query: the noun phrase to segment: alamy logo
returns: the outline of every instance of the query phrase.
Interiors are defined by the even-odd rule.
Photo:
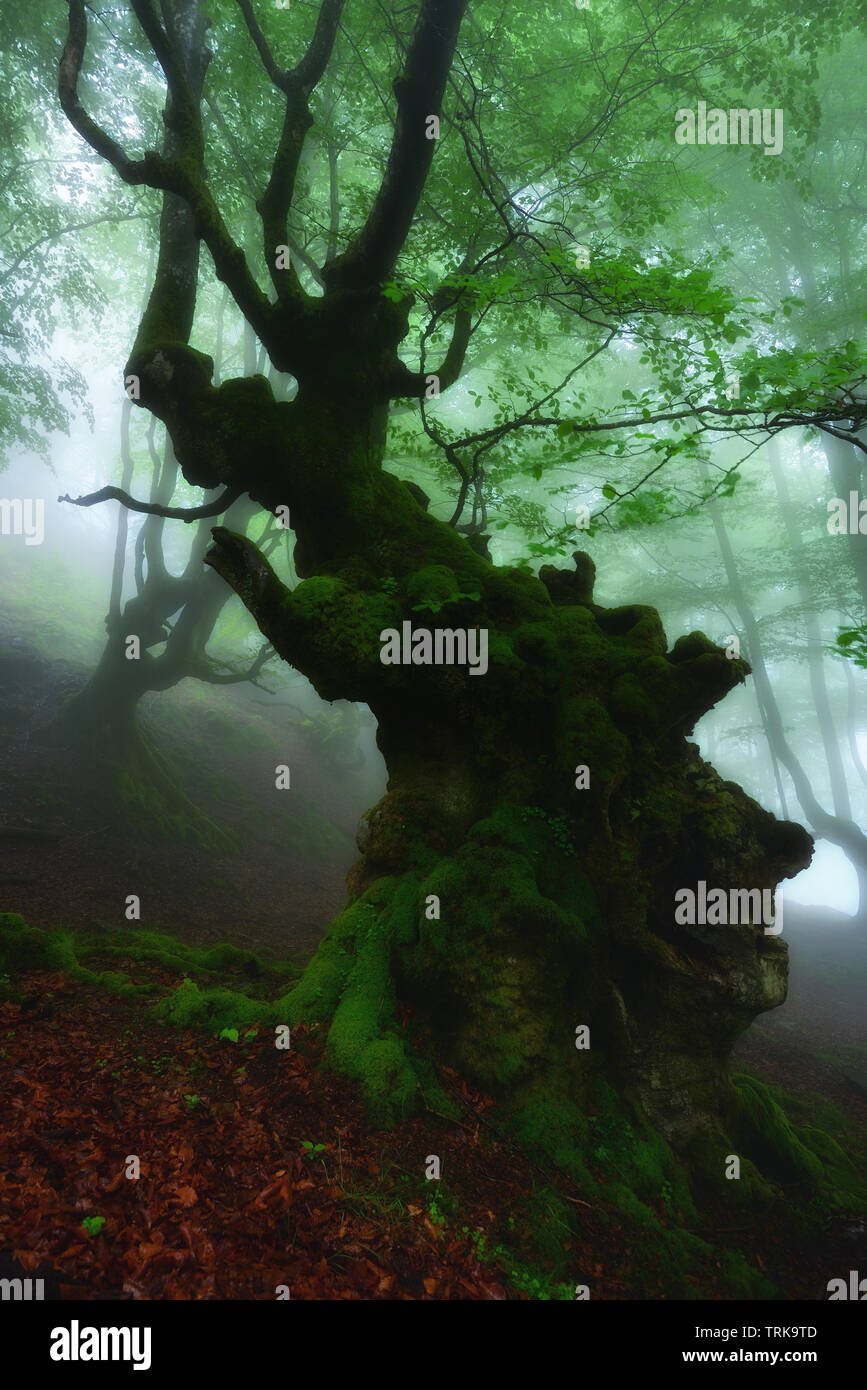
[[[782,930],[783,905],[782,893],[768,889],[730,889],[714,888],[708,891],[706,881],[698,881],[696,892],[686,887],[675,891],[675,924],[683,925],[765,924],[765,935],[778,935]]]
[[[488,630],[476,628],[464,629],[413,629],[410,621],[403,621],[401,634],[395,629],[386,629],[380,632],[381,649],[380,659],[383,664],[450,665],[470,665],[469,675],[484,675],[488,668]]]
[[[133,1370],[148,1370],[151,1365],[151,1329],[147,1327],[80,1327],[78,1320],[73,1319],[69,1328],[59,1326],[52,1329],[49,1353],[53,1361],[133,1361]]]
[[[861,499],[858,492],[853,490],[849,494],[848,507],[845,499],[833,498],[827,504],[828,513],[827,530],[829,534],[867,535],[867,498]]]
[[[44,540],[44,499],[0,498],[0,533],[4,536],[24,536],[26,545],[41,545]]]
[[[779,155],[783,148],[783,109],[732,108],[728,112],[718,108],[707,109],[707,102],[699,101],[697,112],[688,107],[675,111],[675,141],[682,145],[765,145],[764,155]]]
[[[859,1273],[855,1270],[850,1270],[848,1283],[842,1278],[831,1279],[826,1286],[829,1296],[829,1301],[867,1301],[867,1278],[859,1279]]]
[[[0,1300],[27,1301],[44,1301],[44,1279],[16,1278],[8,1279],[4,1278],[0,1280]]]

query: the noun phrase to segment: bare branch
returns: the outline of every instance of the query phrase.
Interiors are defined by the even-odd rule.
[[[255,683],[255,678],[271,658],[276,655],[274,648],[270,643],[266,643],[260,650],[250,667],[244,671],[219,673],[208,667],[195,671],[198,678],[208,683],[218,685],[226,685],[251,681]]]
[[[288,70],[281,69],[277,64],[257,20],[250,0],[236,0],[251,38],[260,56],[264,69],[276,87],[285,92],[288,88],[289,74]]]
[[[77,87],[87,42],[87,26],[84,0],[67,0],[69,8],[69,31],[60,64],[58,88],[61,105],[72,125],[94,150],[110,163],[124,182],[173,193],[184,199],[193,211],[196,235],[205,241],[211,254],[218,278],[229,287],[238,306],[263,341],[269,341],[269,327],[273,319],[273,308],[251,274],[243,253],[231,237],[217,206],[199,171],[193,172],[186,161],[168,160],[154,151],[147,151],[141,160],[131,160],[120,145],[88,115],[79,99]]]
[[[346,252],[326,269],[326,281],[335,285],[360,285],[381,282],[391,271],[404,244],[429,173],[436,142],[426,137],[426,118],[439,113],[467,0],[423,0],[403,71],[392,84],[398,107],[391,147],[383,179],[366,222]]]
[[[293,79],[299,83],[306,96],[310,95],[322,77],[330,59],[345,0],[322,0],[313,37],[304,56],[292,72]]]
[[[226,488],[213,502],[192,508],[171,507],[152,502],[147,503],[135,500],[124,491],[114,486],[107,486],[94,493],[73,499],[68,494],[58,497],[58,502],[67,502],[77,506],[88,507],[110,500],[116,500],[129,510],[170,519],[177,519],[188,523],[199,519],[221,515],[242,494],[240,489]]]
[[[592,434],[642,428],[652,424],[676,421],[692,418],[702,421],[707,415],[719,421],[713,428],[722,432],[727,432],[726,421],[742,421],[750,428],[773,434],[792,427],[814,427],[858,445],[867,453],[867,447],[852,432],[835,428],[829,421],[839,420],[844,411],[839,400],[825,407],[771,411],[758,406],[725,407],[689,402],[682,407],[619,418],[600,420],[571,420],[560,417],[535,416],[528,412],[514,419],[453,441],[451,446],[463,448],[479,442],[495,440],[518,428],[528,427],[543,428],[570,426],[574,434]],[[845,415],[867,422],[867,403],[851,401],[845,405]],[[732,423],[731,431],[739,431],[742,427]]]
[[[88,115],[79,99],[78,84],[87,42],[87,24],[84,0],[67,0],[69,11],[69,24],[67,37],[59,66],[58,93],[61,106],[70,122],[82,137],[97,153],[110,162],[123,180],[130,185],[149,184],[162,168],[163,162],[158,154],[149,150],[141,160],[132,160],[117,142]]]
[[[168,87],[175,104],[186,111],[194,111],[194,105],[182,65],[166,33],[153,10],[151,0],[131,0],[132,7],[142,29],[149,42],[165,76]]]
[[[411,372],[404,364],[400,363],[387,387],[390,396],[395,398],[424,396],[429,375],[436,375],[441,393],[456,382],[461,374],[472,329],[472,314],[469,307],[461,307],[456,313],[451,341],[441,365],[433,371]]]
[[[300,300],[306,297],[291,259],[289,266],[277,268],[275,254],[277,246],[288,244],[288,216],[292,201],[299,163],[307,133],[313,122],[307,99],[324,72],[333,48],[344,0],[323,0],[313,38],[303,58],[290,72],[282,73],[274,66],[278,79],[272,78],[286,95],[283,126],[266,190],[256,205],[262,217],[265,259],[279,298]],[[261,38],[260,54],[273,62],[254,17],[250,0],[237,0],[257,48]]]

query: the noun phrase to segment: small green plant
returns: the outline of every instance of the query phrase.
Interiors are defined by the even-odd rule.
[[[302,1141],[302,1149],[304,1149],[306,1156],[313,1158],[317,1157],[326,1151],[326,1145],[322,1143],[314,1143],[311,1141]]]
[[[475,1248],[477,1257],[482,1263],[488,1259],[488,1250],[486,1234],[480,1229],[476,1229],[472,1234],[471,1238]]]
[[[226,1027],[221,1030],[217,1036],[218,1040],[226,1039],[233,1043],[237,1043],[239,1039],[239,1033],[237,1028],[231,1027]]]
[[[200,1102],[201,1098],[196,1094],[192,1093],[186,1094],[185,1092],[183,1098],[188,1108],[192,1110],[201,1103]]]
[[[102,1216],[92,1216],[83,1218],[81,1225],[92,1238],[98,1236],[106,1222],[106,1218]]]
[[[430,1198],[429,1205],[429,1214],[432,1224],[445,1227],[446,1218],[439,1208],[438,1197],[435,1195]]]

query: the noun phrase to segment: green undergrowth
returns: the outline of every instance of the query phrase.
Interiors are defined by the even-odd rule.
[[[214,946],[196,946],[148,929],[126,932],[113,928],[75,932],[63,930],[49,931],[30,926],[18,914],[0,914],[0,976],[5,977],[7,997],[16,997],[15,976],[30,970],[62,971],[72,978],[126,997],[151,999],[150,1012],[180,1027],[224,1028],[246,1026],[253,1022],[284,1022],[275,999],[300,972],[299,965],[284,961],[265,961],[253,952],[225,943]],[[163,968],[183,977],[170,989],[156,982],[135,980],[136,967],[149,964]],[[93,963],[114,960],[120,969],[93,969]]]

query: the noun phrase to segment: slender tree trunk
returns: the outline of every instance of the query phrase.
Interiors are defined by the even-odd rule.
[[[858,735],[863,725],[863,720],[859,719],[858,693],[855,678],[850,660],[843,660],[843,668],[847,684],[847,734],[851,758],[857,773],[863,784],[867,787],[867,770],[862,759],[858,742]]]
[[[823,448],[828,464],[834,495],[849,503],[850,492],[856,492],[861,499],[867,496],[867,457],[853,445],[826,435],[823,439]],[[852,569],[864,608],[865,620],[867,620],[867,544],[863,535],[846,535],[845,540]]]
[[[807,661],[811,690],[828,771],[835,816],[851,820],[851,805],[845,771],[827,689],[824,661],[824,646],[815,603],[809,582],[803,543],[776,441],[771,439],[767,446],[772,475],[774,479],[784,526],[789,544],[804,616],[807,644]]]
[[[819,835],[842,848],[856,869],[859,887],[859,916],[867,912],[867,838],[854,821],[829,814],[815,797],[810,780],[786,738],[781,717],[765,664],[760,629],[743,587],[719,502],[712,500],[708,505],[732,594],[746,637],[746,645],[758,693],[766,711],[769,739],[776,754],[791,776],[799,802],[810,824]]]

